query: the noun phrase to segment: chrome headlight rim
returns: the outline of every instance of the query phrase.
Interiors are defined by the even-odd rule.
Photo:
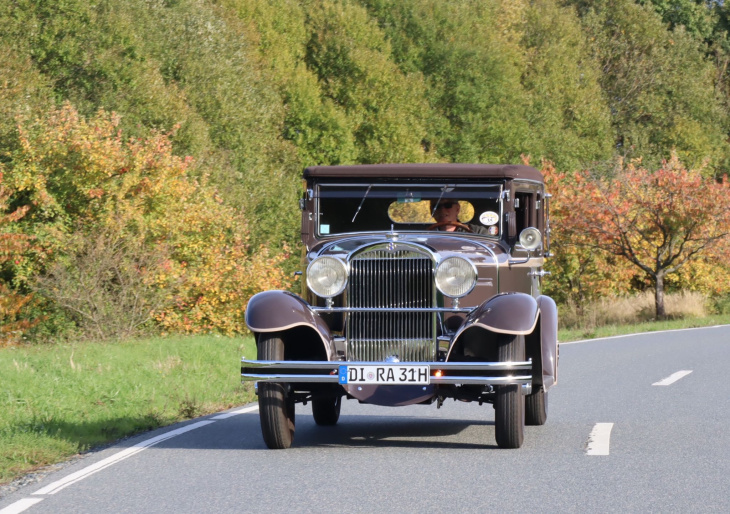
[[[519,235],[519,242],[522,247],[526,250],[531,252],[536,250],[541,247],[542,243],[542,234],[537,228],[533,227],[529,227],[524,229],[523,229]]]
[[[323,298],[331,298],[339,295],[345,290],[348,280],[348,276],[347,265],[341,259],[331,256],[320,256],[311,261],[307,268],[307,286],[317,296]]]
[[[459,256],[450,256],[440,261],[437,266],[434,275],[435,283],[438,290],[445,296],[451,298],[461,298],[467,295],[475,288],[477,281],[477,269],[473,262],[466,258]],[[457,271],[456,276],[452,271]]]

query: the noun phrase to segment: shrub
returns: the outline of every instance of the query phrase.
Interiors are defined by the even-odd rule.
[[[18,342],[26,331],[38,323],[40,319],[28,319],[23,316],[25,310],[32,299],[32,295],[18,294],[0,275],[0,347]],[[3,174],[0,172],[0,270],[8,261],[18,265],[22,260],[22,255],[30,246],[30,238],[25,235],[15,231],[15,224],[27,213],[27,208],[16,209],[6,214],[10,192],[3,184]]]
[[[155,279],[169,263],[169,257],[164,247],[156,248],[128,235],[110,232],[102,233],[86,232],[82,230],[69,236],[65,255],[49,266],[45,272],[36,279],[34,286],[44,296],[66,311],[83,333],[96,339],[123,338],[138,335],[152,318],[154,312],[162,307],[172,285],[165,288],[156,287]]]
[[[13,269],[15,282],[41,293],[45,299],[66,311],[87,336],[98,338],[130,336],[154,318],[165,330],[192,332],[215,331],[230,333],[244,331],[243,315],[246,298],[261,289],[288,285],[279,266],[288,255],[263,246],[251,251],[249,225],[243,211],[226,205],[204,176],[196,180],[189,176],[196,163],[190,158],[180,158],[172,154],[171,134],[158,133],[146,139],[124,139],[118,127],[119,117],[102,111],[87,120],[68,103],[46,117],[19,125],[17,150],[9,153],[8,178],[9,199],[28,212],[21,225],[27,236],[36,237],[38,249],[25,251],[25,267]]]

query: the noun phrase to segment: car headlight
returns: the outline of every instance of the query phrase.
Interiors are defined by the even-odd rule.
[[[477,272],[473,263],[465,258],[455,256],[446,258],[438,264],[435,276],[436,286],[445,296],[455,298],[460,298],[468,294],[475,287],[477,278]]]
[[[324,256],[313,260],[309,265],[307,271],[307,283],[310,289],[319,297],[328,298],[336,296],[344,290],[347,282],[347,271],[344,262],[334,257]]]

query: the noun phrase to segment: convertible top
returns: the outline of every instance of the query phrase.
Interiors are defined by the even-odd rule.
[[[484,178],[508,178],[533,180],[542,182],[543,178],[540,172],[535,168],[523,165],[467,164],[443,163],[421,163],[417,164],[378,164],[327,166],[313,166],[305,168],[303,178],[318,177],[363,178],[471,178],[475,179]]]

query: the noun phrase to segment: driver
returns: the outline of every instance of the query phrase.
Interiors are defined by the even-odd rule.
[[[443,199],[439,200],[430,200],[430,208],[436,223],[428,228],[431,230],[437,230],[453,232],[470,232],[480,234],[488,234],[486,227],[469,223],[461,223],[458,219],[458,215],[460,211],[460,205],[458,201],[453,199]]]

